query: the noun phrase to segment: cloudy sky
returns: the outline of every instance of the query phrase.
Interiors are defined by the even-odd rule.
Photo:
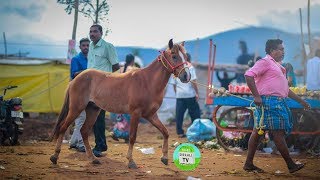
[[[117,46],[139,46],[156,48],[160,48],[166,45],[168,39],[173,38],[177,41],[188,40],[205,37],[217,33],[237,28],[249,26],[258,26],[273,27],[290,32],[299,33],[299,8],[303,8],[304,20],[306,24],[306,14],[307,0],[195,0],[109,0],[110,10],[108,17],[108,22],[102,23],[103,27],[108,27],[112,31],[105,39]],[[7,40],[10,43],[43,43],[60,45],[67,44],[67,40],[71,38],[73,22],[73,14],[69,15],[64,11],[65,6],[56,3],[56,0],[0,0],[0,32],[6,32]],[[313,32],[320,32],[320,0],[311,0],[311,28]],[[80,13],[77,32],[77,39],[88,36],[89,27],[92,23],[91,19],[86,18]],[[4,42],[1,35],[0,42]]]

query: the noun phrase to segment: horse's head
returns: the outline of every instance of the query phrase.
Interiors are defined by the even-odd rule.
[[[160,59],[164,64],[164,65],[167,69],[171,71],[172,74],[180,79],[181,82],[186,83],[190,81],[191,75],[189,71],[188,65],[186,52],[183,46],[183,42],[182,44],[173,44],[173,40],[171,38],[168,43],[168,47],[164,53],[163,53],[161,58]]]

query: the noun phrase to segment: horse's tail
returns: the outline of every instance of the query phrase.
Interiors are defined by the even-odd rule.
[[[54,129],[52,134],[51,141],[55,140],[59,137],[59,133],[62,122],[64,122],[67,115],[68,115],[69,109],[69,86],[66,92],[64,103],[62,107],[61,111],[58,118]]]

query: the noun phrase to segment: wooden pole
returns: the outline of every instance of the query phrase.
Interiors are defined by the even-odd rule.
[[[212,62],[213,64],[212,52],[213,48],[211,47],[213,46],[212,39],[210,39],[209,46],[209,51],[208,68],[207,80],[206,97],[205,104],[209,105],[213,104],[213,99],[210,97],[209,96],[211,89],[210,89],[212,85],[211,75],[212,71]]]
[[[303,31],[302,24],[302,15],[301,8],[299,8],[300,19],[300,23],[301,37],[302,54],[302,58],[303,72],[303,83],[306,84],[306,53],[304,43]]]
[[[213,84],[214,78],[214,72],[215,64],[216,50],[216,44],[213,44],[213,52],[212,57],[213,55],[212,60],[212,62],[211,67],[212,65],[211,70],[212,68],[211,73],[211,79],[210,77],[211,81],[211,84]]]
[[[7,55],[7,46],[6,39],[5,32],[3,32],[4,44],[5,52],[4,56],[6,59]]]
[[[311,43],[311,38],[310,23],[310,0],[308,0],[308,17],[307,21],[308,31],[308,42],[310,51],[309,55],[311,55],[312,57],[313,53],[313,49]]]

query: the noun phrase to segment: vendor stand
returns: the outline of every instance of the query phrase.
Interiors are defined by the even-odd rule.
[[[236,133],[238,136],[240,133],[243,138],[247,133],[251,133],[253,128],[254,122],[252,104],[254,98],[250,95],[246,95],[234,94],[230,96],[224,96],[214,97],[212,105],[215,106],[212,119],[215,124],[217,128],[217,137],[219,142],[225,149],[229,149],[228,146],[227,140],[223,140],[223,135],[222,131],[228,132],[232,134]],[[320,134],[319,124],[320,118],[320,99],[314,99],[308,98],[304,99],[311,105],[311,110],[305,111],[301,105],[293,99],[287,98],[286,100],[289,108],[291,109],[293,116],[293,131],[290,133],[294,135],[306,136],[304,135],[319,136]],[[218,116],[217,114],[221,107],[229,107],[223,110]],[[309,142],[306,144],[310,144],[311,147],[313,142]],[[312,138],[308,141],[312,141],[316,138]],[[240,142],[241,139],[238,138]]]
[[[206,103],[208,105],[214,105],[215,107],[213,111],[212,119],[217,128],[216,134],[220,145],[227,150],[229,150],[230,146],[235,147],[237,146],[246,149],[247,147],[247,142],[244,143],[240,141],[247,141],[253,129],[254,124],[253,111],[254,106],[253,101],[253,96],[249,93],[239,93],[221,92],[213,87],[212,88],[213,81],[213,77],[215,66],[215,61],[216,47],[210,39],[210,47],[208,69],[208,77]],[[293,117],[293,131],[290,133],[299,141],[309,141],[300,143],[306,145],[305,149],[313,148],[315,139],[319,139],[320,131],[320,92],[305,92],[299,95],[311,105],[311,109],[306,111],[303,108],[299,103],[292,99],[288,98],[286,100],[288,105],[291,110]],[[245,71],[242,67],[240,71]],[[217,93],[213,93],[214,88]]]

